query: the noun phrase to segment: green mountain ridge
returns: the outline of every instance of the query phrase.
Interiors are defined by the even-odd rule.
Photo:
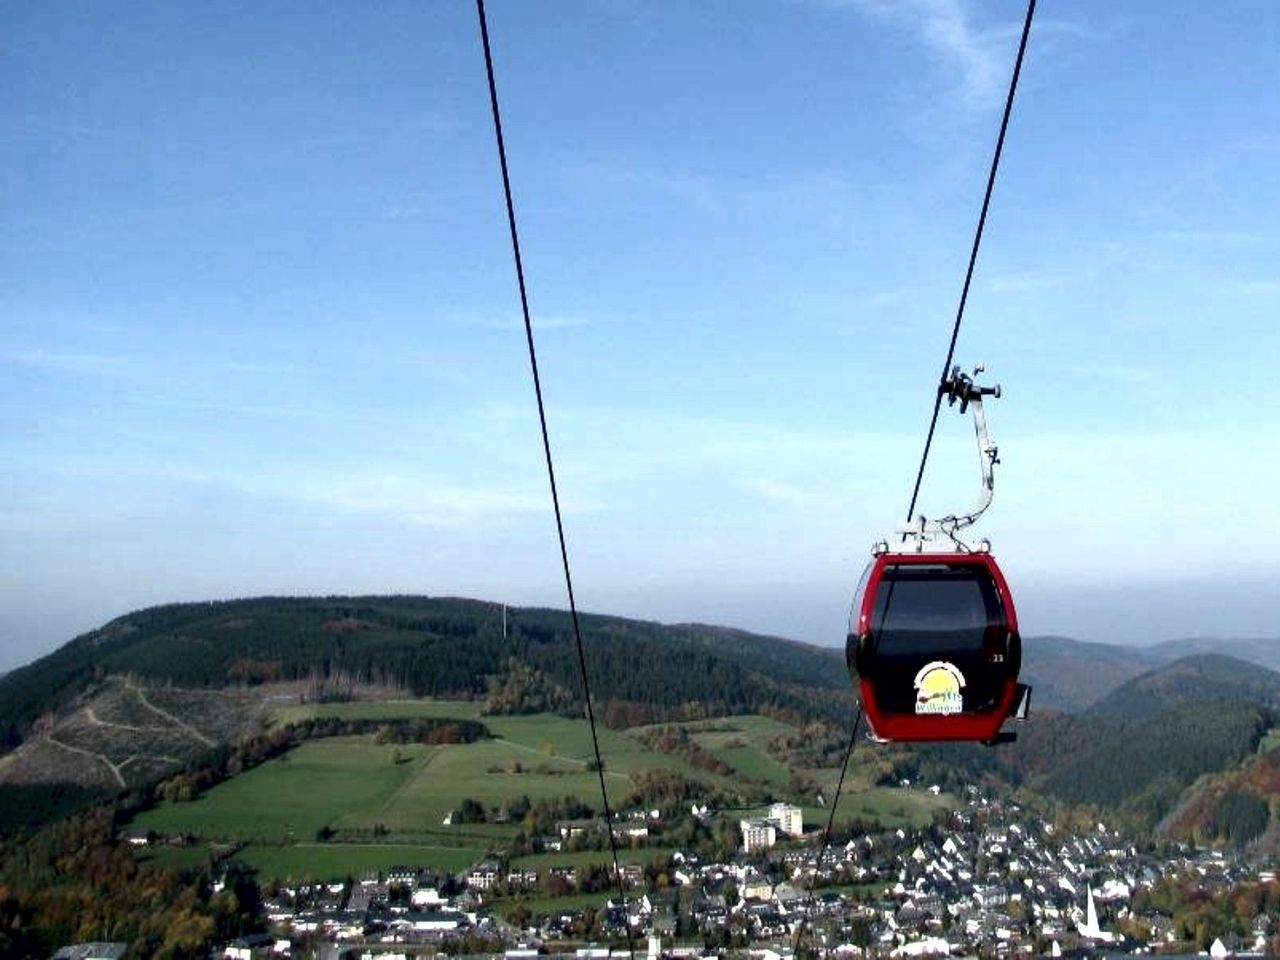
[[[1270,707],[1280,704],[1280,674],[1254,663],[1221,653],[1186,656],[1134,677],[1109,692],[1088,709],[1091,714],[1122,719],[1148,719],[1177,706],[1207,701],[1228,701],[1254,703]]]
[[[319,695],[354,691],[375,698],[423,697],[468,699],[492,713],[581,713],[581,683],[568,613],[545,608],[506,608],[489,602],[457,598],[371,597],[263,598],[158,606],[125,615],[0,678],[0,728],[7,751],[18,747],[32,730],[69,730],[121,765],[129,750],[113,747],[93,714],[111,707],[123,716],[172,702],[171,715],[200,691],[248,691],[281,683]],[[970,745],[919,745],[888,748],[894,764],[954,786],[985,779],[1030,789],[1064,802],[1124,812],[1149,825],[1168,814],[1195,779],[1234,767],[1255,751],[1280,701],[1280,674],[1222,653],[1199,654],[1161,663],[1162,651],[1034,636],[1025,643],[1024,677],[1036,690],[1032,720],[1016,727],[1019,742],[996,750]],[[840,650],[706,624],[665,624],[586,613],[580,616],[597,717],[618,729],[682,719],[765,713],[846,730],[856,703]],[[222,742],[236,727],[228,721],[225,731],[168,732],[180,740],[160,753],[195,757],[204,741]],[[114,770],[107,764],[94,769],[84,785],[109,788],[123,776],[130,784],[147,778],[144,769]],[[76,755],[52,751],[36,759],[58,757],[71,782]],[[255,708],[245,705],[242,723],[250,723]]]
[[[1200,654],[1225,654],[1275,670],[1280,670],[1280,637],[1243,637],[1227,638],[1202,636],[1176,639],[1160,642],[1144,649],[1161,660],[1170,660]]]
[[[1033,702],[1037,707],[1076,712],[1085,710],[1107,695],[1114,687],[1157,666],[1160,662],[1157,655],[1142,648],[1078,640],[1057,636],[1036,636],[1023,638],[1024,656],[1021,680],[1033,687]]]
[[[337,676],[402,690],[406,695],[481,698],[518,663],[543,680],[548,696],[565,704],[580,697],[581,685],[566,612],[542,608],[508,608],[508,637],[503,639],[501,606],[487,601],[413,596],[264,597],[158,606],[125,614],[27,665],[0,675],[0,749],[13,749],[39,717],[66,707],[97,679],[114,674],[135,674],[151,682],[206,687]],[[737,629],[697,623],[664,624],[586,613],[582,618],[594,697],[628,704],[637,723],[648,706],[657,720],[695,702],[716,713],[777,707],[817,719],[846,723],[854,703],[840,647],[823,647]],[[1189,690],[1177,694],[1178,682],[1166,679],[1160,692],[1139,687],[1120,693],[1122,684],[1158,669],[1184,643],[1217,643],[1219,648],[1261,655],[1267,648],[1263,641],[1177,641],[1147,649],[1053,637],[1026,637],[1023,676],[1034,689],[1034,707],[1122,716],[1151,715],[1168,700],[1272,698],[1269,680],[1241,693],[1242,670],[1221,678],[1231,689],[1211,689],[1216,674],[1206,667]]]
[[[343,677],[359,683],[376,684],[413,696],[483,698],[519,668],[553,705],[580,703],[581,684],[569,617],[560,610],[508,607],[505,638],[501,607],[483,600],[409,597],[264,598],[161,606],[126,614],[0,679],[0,745],[16,747],[39,717],[66,707],[96,680],[111,675],[134,675],[152,684],[205,687]],[[734,630],[696,625],[675,626],[586,613],[580,617],[594,699],[626,704],[630,713],[660,721],[694,704],[711,713],[752,712],[772,708],[841,721],[853,712],[853,692],[842,662],[830,650]]]

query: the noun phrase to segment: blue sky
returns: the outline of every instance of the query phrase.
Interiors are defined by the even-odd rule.
[[[14,665],[141,604],[271,593],[416,592],[562,606],[563,592],[516,297],[473,6],[457,3],[9,5],[0,16],[0,531],[0,668]],[[489,13],[536,331],[581,607],[655,619],[715,621],[819,642],[842,643],[848,597],[872,542],[901,523],[970,241],[1023,8],[1004,0],[759,0],[702,4],[491,0]],[[1204,633],[1277,635],[1280,346],[1280,18],[1271,4],[1041,2],[957,359],[986,362],[1006,393],[990,410],[1002,457],[995,503],[983,525],[1019,594],[1024,631],[1137,642]],[[928,515],[966,507],[978,491],[970,427],[945,416],[920,505]]]

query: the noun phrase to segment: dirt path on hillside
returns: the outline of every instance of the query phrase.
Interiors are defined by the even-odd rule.
[[[112,763],[105,755],[68,744],[57,739],[52,733],[48,733],[45,738],[48,743],[68,751],[83,755],[102,762],[111,772],[120,787],[127,787],[127,783],[116,764]]]
[[[136,694],[143,706],[179,727],[208,747],[212,747],[216,745],[215,741],[176,716],[152,704],[147,698],[143,689],[137,686],[131,681],[127,681],[125,686]]]
[[[136,761],[149,760],[158,760],[167,763],[180,765],[184,762],[179,758],[165,755],[153,754],[135,754],[129,756],[119,764],[119,770]]]
[[[94,725],[109,727],[143,733],[154,732],[166,732],[170,728],[157,726],[145,727],[100,719],[97,715],[92,706],[85,706],[84,713],[89,722]]]

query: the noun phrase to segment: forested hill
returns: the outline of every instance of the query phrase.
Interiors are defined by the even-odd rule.
[[[1095,715],[1129,719],[1148,719],[1177,706],[1206,701],[1230,701],[1257,704],[1270,707],[1280,705],[1280,674],[1259,665],[1221,654],[1201,654],[1185,657],[1132,678],[1093,704],[1089,711]]]
[[[206,687],[335,677],[394,688],[414,696],[487,696],[507,711],[580,709],[580,682],[569,617],[564,611],[508,607],[505,639],[501,606],[472,599],[403,597],[262,598],[156,607],[125,615],[0,679],[0,730],[5,748],[15,746],[38,717],[67,703],[100,676],[129,673],[153,682]],[[618,725],[646,722],[691,712],[753,712],[772,708],[843,721],[852,712],[853,692],[839,651],[739,631],[698,625],[672,626],[600,615],[581,616],[594,697]]]
[[[1225,654],[1275,670],[1280,670],[1280,637],[1260,638],[1240,638],[1198,637],[1160,642],[1146,649],[1153,655],[1164,660],[1171,660],[1194,655],[1215,653]]]

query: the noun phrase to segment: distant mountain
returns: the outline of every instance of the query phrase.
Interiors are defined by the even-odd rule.
[[[1223,654],[1263,666],[1280,672],[1280,638],[1223,638],[1200,637],[1165,641],[1143,649],[1160,660],[1172,660],[1196,654]]]
[[[1105,814],[1119,816],[1131,826],[1148,830],[1178,808],[1186,791],[1207,775],[1217,775],[1232,770],[1255,752],[1273,722],[1268,709],[1248,702],[1204,701],[1185,704],[1149,718],[1124,720],[1087,713],[1079,715],[1045,712],[1017,727],[1018,741],[995,749],[966,744],[904,745],[894,767],[894,776],[940,784],[953,792],[975,782],[1001,783],[1010,788],[1020,788],[1071,805],[1085,805]]]
[[[404,597],[265,598],[162,606],[127,614],[0,678],[0,748],[16,746],[36,717],[67,705],[97,679],[113,674],[133,674],[150,683],[213,687],[341,676],[400,690],[407,695],[485,697],[517,664],[531,672],[547,707],[566,706],[578,700],[580,685],[567,614],[557,610],[509,608],[507,637],[503,638],[501,606],[473,599]],[[665,624],[588,614],[582,618],[595,697],[629,705],[622,713],[635,722],[646,722],[698,702],[713,712],[755,710],[768,705],[846,723],[854,701],[841,650],[703,624]],[[1035,707],[1080,711],[1157,662],[1149,653],[1131,648],[1052,637],[1032,637],[1025,640],[1024,676],[1035,687]]]
[[[1280,674],[1237,658],[1220,654],[1198,654],[1177,659],[1129,679],[1093,704],[1077,721],[1089,735],[1076,738],[1074,750],[1044,754],[1039,764],[1032,764],[1027,781],[1043,792],[1071,803],[1085,803],[1126,813],[1151,826],[1188,806],[1188,788],[1194,794],[1252,757],[1274,723],[1274,715],[1280,704]],[[1205,837],[1243,836],[1256,828],[1257,802],[1234,791],[1226,813],[1215,820],[1215,804],[1191,803],[1190,820]],[[1229,791],[1225,786],[1211,795],[1221,800]]]
[[[1167,663],[1131,679],[1112,690],[1088,709],[1092,715],[1134,720],[1151,718],[1180,705],[1206,701],[1228,701],[1252,703],[1270,707],[1280,703],[1280,674],[1253,663],[1221,654],[1197,654]]]
[[[1142,648],[1079,641],[1057,636],[1024,637],[1022,679],[1033,687],[1033,707],[1079,712],[1099,701],[1121,684],[1155,667],[1162,659]]]

